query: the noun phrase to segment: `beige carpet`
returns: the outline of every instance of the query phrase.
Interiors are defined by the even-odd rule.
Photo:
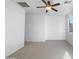
[[[9,55],[9,59],[73,59],[73,47],[65,41],[59,40],[61,41],[52,41],[40,42],[34,43],[36,42],[27,42],[25,43],[25,47],[24,47],[16,52],[10,56]]]

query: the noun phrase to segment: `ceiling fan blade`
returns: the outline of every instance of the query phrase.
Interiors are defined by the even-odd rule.
[[[50,8],[53,10],[57,12],[59,10],[57,10],[53,8]]]
[[[46,10],[46,14],[48,11],[49,10]]]
[[[42,0],[43,3],[47,5],[46,1],[44,0]]]
[[[47,2],[49,6],[50,4],[51,6],[50,1]]]
[[[39,6],[36,8],[46,8],[46,6]]]
[[[61,4],[59,3],[55,3],[57,4],[53,4],[52,6],[57,6]]]

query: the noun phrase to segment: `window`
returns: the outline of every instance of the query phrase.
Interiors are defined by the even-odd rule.
[[[69,32],[73,32],[73,16],[69,16]]]

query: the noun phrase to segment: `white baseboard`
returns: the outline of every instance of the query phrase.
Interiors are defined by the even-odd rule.
[[[9,53],[6,55],[5,56],[6,58],[17,51],[25,46],[23,45],[25,44],[22,45],[18,47],[13,51]]]
[[[45,42],[47,40],[25,40],[25,42]]]
[[[65,39],[47,39],[50,40],[67,40]]]
[[[67,40],[65,39],[48,39],[46,40],[25,40],[25,42],[45,42],[49,40]]]

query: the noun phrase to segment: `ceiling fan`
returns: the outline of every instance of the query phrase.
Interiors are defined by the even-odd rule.
[[[50,10],[54,10],[55,12],[59,11],[54,8],[53,7],[61,5],[59,4],[61,3],[51,4],[50,1],[47,1],[47,2],[44,0],[41,1],[47,6],[39,6],[36,8],[46,8],[46,13]]]

